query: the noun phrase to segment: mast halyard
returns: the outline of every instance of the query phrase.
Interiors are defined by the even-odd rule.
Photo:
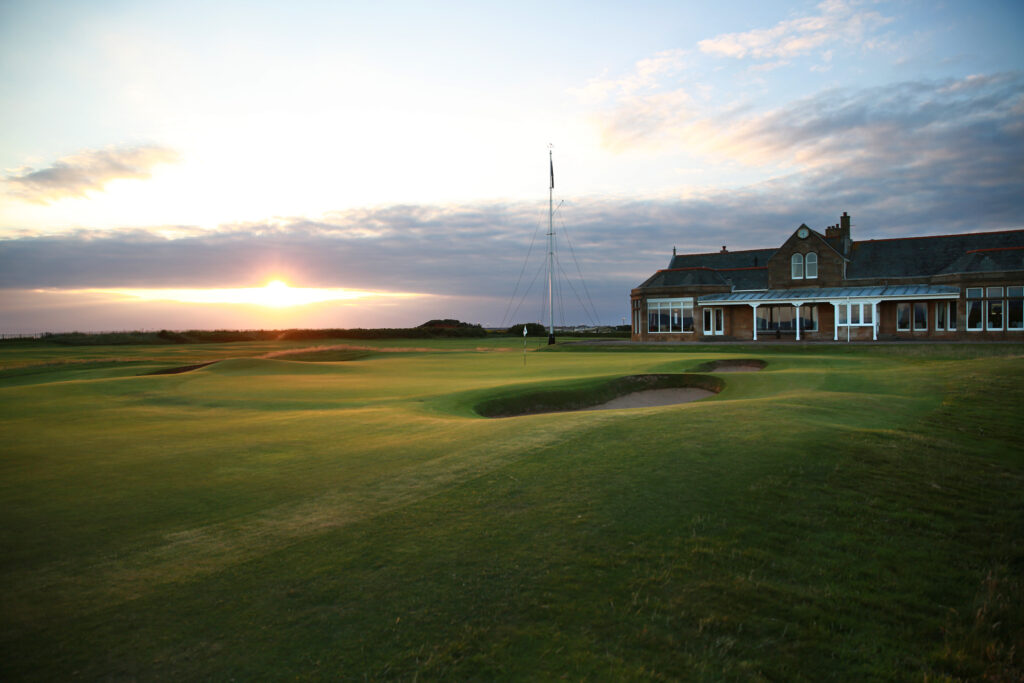
[[[554,261],[554,244],[553,209],[553,195],[554,181],[552,152],[549,145],[549,166],[550,172],[549,195],[549,225],[548,240],[549,244],[548,263],[548,300],[549,322],[549,330],[548,345],[555,344],[554,326],[553,303]]]

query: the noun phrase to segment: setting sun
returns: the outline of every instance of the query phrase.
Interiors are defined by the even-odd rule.
[[[280,280],[273,280],[266,285],[263,289],[265,299],[262,304],[273,307],[283,307],[296,305],[300,303],[301,294],[304,290],[290,288],[286,283]]]

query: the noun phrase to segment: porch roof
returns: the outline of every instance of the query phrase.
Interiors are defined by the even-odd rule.
[[[698,305],[723,305],[789,303],[796,301],[841,301],[857,299],[872,300],[952,299],[959,298],[959,288],[954,286],[914,284],[912,285],[887,285],[881,286],[778,289],[708,294],[698,298]]]

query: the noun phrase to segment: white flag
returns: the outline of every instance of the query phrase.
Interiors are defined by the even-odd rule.
[[[523,335],[524,337],[527,336],[527,328],[524,324],[523,331]]]

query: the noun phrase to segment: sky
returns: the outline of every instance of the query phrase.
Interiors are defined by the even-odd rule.
[[[414,326],[432,318],[454,318],[487,326],[546,320],[544,261],[552,154],[560,284],[555,324],[621,324],[629,315],[629,291],[668,263],[673,247],[688,252],[777,247],[801,222],[822,231],[849,211],[855,240],[1024,228],[1024,5],[1017,1],[829,0],[822,2],[415,2],[103,1],[0,0],[0,333],[170,329]]]

